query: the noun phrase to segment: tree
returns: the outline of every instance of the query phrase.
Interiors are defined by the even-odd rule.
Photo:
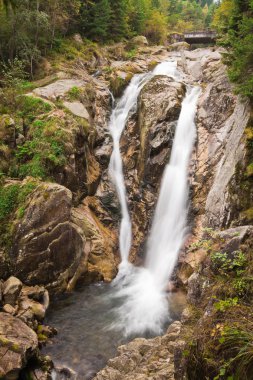
[[[237,91],[253,99],[253,0],[223,0],[215,12],[213,25],[216,27],[220,35],[219,43],[227,47],[228,51],[225,56],[227,65],[229,66],[229,71],[228,69],[230,79],[237,84]]]
[[[86,18],[87,24],[86,26],[87,30],[87,36],[95,40],[103,42],[107,40],[109,33],[109,27],[111,14],[111,10],[109,0],[98,0],[96,3],[90,4],[89,11],[87,15],[87,20]]]
[[[0,8],[3,8],[1,7],[5,8],[6,12],[7,10],[8,12],[9,8],[15,9],[16,3],[16,1],[14,0],[0,0]]]
[[[145,32],[146,33],[144,33],[149,40],[154,43],[162,43],[165,41],[167,33],[167,20],[165,16],[157,10],[155,8],[151,13],[149,18],[146,23]]]
[[[151,4],[150,0],[131,0],[129,1],[128,14],[128,21],[130,29],[133,35],[134,34],[143,34],[145,29],[145,24],[150,14],[151,10]]]
[[[110,36],[113,40],[118,41],[128,36],[129,35],[128,12],[128,5],[126,1],[127,0],[110,0],[111,9],[110,28]]]

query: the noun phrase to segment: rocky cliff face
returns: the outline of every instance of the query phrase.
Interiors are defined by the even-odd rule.
[[[252,144],[253,136],[250,126],[250,106],[246,100],[234,95],[232,87],[228,80],[220,49],[198,49],[194,51],[169,52],[164,48],[140,48],[137,57],[130,62],[117,59],[118,52],[113,51],[105,61],[95,62],[92,71],[98,69],[97,77],[91,76],[85,68],[64,70],[53,83],[36,89],[26,96],[47,104],[46,111],[38,116],[39,123],[30,125],[23,135],[16,132],[15,121],[6,116],[0,118],[0,135],[5,146],[0,149],[2,171],[7,174],[10,161],[15,166],[15,150],[17,145],[21,146],[22,166],[30,157],[24,148],[27,142],[34,142],[39,130],[42,147],[53,139],[54,155],[48,154],[45,160],[49,169],[44,178],[5,181],[2,194],[10,194],[15,201],[8,214],[4,212],[3,233],[0,241],[1,277],[6,279],[13,274],[30,287],[39,284],[47,287],[50,292],[72,290],[78,281],[86,283],[99,280],[111,281],[115,277],[119,260],[118,238],[120,218],[120,209],[114,186],[110,179],[109,166],[112,144],[108,124],[113,99],[109,89],[116,95],[120,95],[133,74],[150,70],[157,63],[165,59],[176,60],[182,77],[180,81],[164,76],[158,76],[150,80],[143,88],[139,96],[136,109],[132,110],[121,140],[124,173],[133,228],[133,241],[130,259],[136,263],[141,262],[145,251],[145,243],[154,211],[164,167],[169,160],[176,124],[187,85],[199,85],[202,89],[196,117],[197,139],[192,158],[189,176],[191,187],[191,207],[189,219],[193,232],[191,242],[203,238],[203,228],[228,228],[233,225],[244,225],[252,223]],[[104,370],[95,379],[117,379],[148,378],[164,379],[173,378],[174,343],[168,343],[166,336],[152,341],[137,341],[121,349],[119,358],[113,359]],[[188,243],[181,257],[177,276],[179,284],[189,287],[189,298],[199,297],[194,292],[203,285],[198,276],[198,269],[207,258],[208,252],[204,249],[199,249],[197,255]],[[23,344],[19,368],[33,355],[38,343],[30,330],[26,332],[30,342]],[[14,318],[19,318],[19,309],[16,304],[8,306],[3,303],[6,312]],[[4,314],[2,324],[4,329],[8,318]],[[56,160],[58,154],[64,155],[63,159]],[[127,373],[123,367],[126,361],[128,366]],[[11,355],[16,355],[15,349],[11,349]],[[180,328],[176,325],[178,337]],[[152,378],[154,370],[158,375]],[[108,61],[112,69],[108,71]],[[24,195],[18,197],[18,191]],[[21,325],[21,331],[27,327]]]
[[[120,208],[108,168],[112,146],[108,125],[111,106],[111,97],[107,85],[111,79],[106,71],[97,80],[84,71],[81,77],[71,78],[68,72],[59,74],[56,82],[34,90],[30,97],[36,97],[51,104],[51,111],[42,119],[51,129],[43,132],[49,134],[53,127],[63,137],[65,162],[50,169],[52,176],[59,184],[41,183],[27,201],[22,217],[16,220],[13,244],[10,257],[10,272],[33,284],[40,282],[54,289],[72,288],[80,276],[85,281],[92,279],[111,279],[115,276],[118,260],[118,228],[120,220]],[[166,76],[156,76],[145,85],[139,96],[136,109],[132,112],[121,140],[121,147],[129,205],[133,226],[133,240],[131,260],[139,262],[145,250],[145,243],[159,190],[163,170],[169,159],[176,124],[187,84],[199,84],[203,89],[199,99],[197,115],[197,140],[191,166],[192,225],[197,233],[201,226],[227,227],[237,219],[239,223],[250,222],[250,204],[242,202],[236,193],[243,173],[247,173],[248,158],[246,128],[249,124],[250,112],[248,103],[235,95],[227,78],[220,51],[211,49],[199,49],[194,51],[168,52],[164,49],[149,49],[149,59],[145,60],[146,47],[134,62],[113,61],[113,77],[120,73],[126,78],[128,74],[148,70],[152,62],[167,59],[177,60],[182,82]],[[2,133],[10,149],[17,143],[11,139],[14,121],[8,128],[5,118],[2,122]],[[248,197],[251,198],[251,176],[247,175]],[[26,138],[33,139],[32,129]],[[63,106],[59,108],[59,100]]]
[[[217,52],[212,52],[201,51],[197,52],[189,52],[185,53],[186,61],[186,66],[189,73],[192,68],[194,77],[202,82],[202,94],[199,101],[199,106],[197,114],[197,125],[198,135],[194,161],[193,201],[195,214],[197,215],[196,223],[204,222],[204,225],[217,228],[222,227],[227,227],[238,218],[240,211],[231,196],[234,181],[239,163],[243,166],[243,161],[246,155],[245,140],[245,131],[250,119],[250,108],[248,102],[233,94],[233,89],[227,78],[226,69],[221,62],[221,55]]]

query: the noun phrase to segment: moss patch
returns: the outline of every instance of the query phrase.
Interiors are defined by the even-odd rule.
[[[37,182],[33,180],[29,181],[24,184],[18,183],[4,185],[3,183],[0,187],[0,246],[6,248],[10,247],[11,243],[11,237],[12,233],[11,224],[11,220],[15,218],[15,213],[17,210],[17,217],[23,217],[25,210],[25,203],[28,196],[34,191],[37,186]]]

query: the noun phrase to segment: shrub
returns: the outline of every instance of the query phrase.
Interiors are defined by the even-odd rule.
[[[232,253],[230,258],[226,252],[224,253],[216,252],[211,254],[211,259],[213,267],[222,275],[227,276],[229,275],[229,272],[234,271],[237,276],[241,275],[245,269],[245,268],[247,261],[245,254],[241,251],[240,250]]]
[[[64,131],[58,126],[59,120],[49,119],[48,121],[36,120],[32,125],[29,132],[29,139],[24,144],[17,147],[16,155],[18,168],[17,173],[19,177],[23,178],[28,175],[35,177],[39,177],[43,179],[48,178],[55,167],[64,165],[66,161],[65,155],[64,142],[66,138]]]
[[[248,380],[252,379],[253,367],[253,333],[252,326],[246,325],[246,327],[239,326],[239,328],[235,326],[227,326],[223,329],[220,340],[219,339],[220,344],[219,349],[225,353],[229,358],[225,364],[222,369],[222,373],[227,380],[229,375],[233,374],[233,379],[238,380],[243,379]],[[217,377],[218,380],[220,377]]]
[[[46,102],[39,98],[37,98],[30,96],[28,96],[24,95],[20,97],[19,104],[19,109],[18,116],[25,120],[28,124],[35,120],[35,118],[42,114],[50,112],[52,110],[52,106],[47,102]]]
[[[219,311],[223,312],[227,310],[229,308],[237,305],[238,303],[238,298],[236,297],[234,298],[230,298],[223,300],[221,300],[215,303],[214,306],[217,311]]]
[[[78,87],[75,86],[71,88],[68,92],[68,96],[70,100],[79,100],[82,93],[82,89],[81,89]]]

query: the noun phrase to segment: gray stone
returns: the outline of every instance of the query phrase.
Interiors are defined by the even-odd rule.
[[[77,101],[73,102],[68,102],[66,101],[63,103],[66,108],[72,113],[76,116],[83,118],[87,120],[89,120],[89,114],[87,110],[82,103]]]
[[[6,313],[0,313],[0,377],[6,380],[17,380],[21,369],[24,368],[28,360],[35,355],[38,347],[38,341],[36,333],[18,318],[16,318]]]
[[[33,91],[33,93],[44,98],[55,100],[59,98],[61,98],[70,90],[74,87],[83,87],[84,85],[84,81],[79,79],[61,79],[63,80],[58,80],[53,83],[46,86],[45,87],[37,88]]]
[[[11,276],[3,285],[3,291],[4,303],[9,304],[12,306],[15,306],[17,300],[20,293],[22,287],[22,283],[18,278]]]

